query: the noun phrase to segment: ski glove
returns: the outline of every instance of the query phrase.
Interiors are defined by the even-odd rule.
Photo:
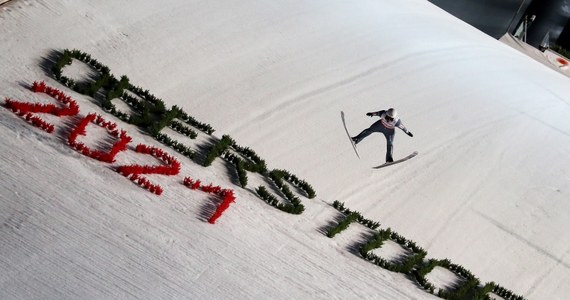
[[[369,112],[365,114],[368,116],[371,117],[375,116],[374,115],[374,113],[370,112]]]
[[[413,134],[412,133],[408,131],[407,134],[411,137],[413,137]]]

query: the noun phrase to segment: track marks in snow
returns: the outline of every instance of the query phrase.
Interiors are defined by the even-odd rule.
[[[338,68],[330,70],[326,73],[315,75],[317,77],[323,78],[329,76],[331,77],[327,84],[316,87],[311,87],[297,95],[289,98],[285,98],[278,101],[272,101],[271,104],[265,105],[267,109],[263,111],[259,111],[252,117],[250,121],[240,125],[230,127],[229,131],[241,131],[251,123],[259,123],[263,120],[266,120],[283,111],[301,111],[301,107],[306,108],[309,101],[318,96],[322,96],[344,87],[354,84],[362,80],[373,76],[381,72],[387,72],[392,68],[396,69],[401,65],[415,65],[416,67],[407,73],[413,73],[426,68],[431,68],[436,67],[443,63],[451,63],[445,56],[464,49],[485,48],[481,46],[473,45],[463,45],[434,50],[420,51],[409,53],[404,53],[388,61],[376,63],[372,66],[350,75],[337,78],[333,75],[342,71]],[[422,65],[421,61],[427,61],[430,56],[438,58],[437,62]],[[382,60],[370,58],[371,63]],[[405,74],[400,74],[399,77],[407,76]],[[325,82],[328,80],[320,80]],[[324,100],[329,102],[332,100]]]
[[[522,243],[530,247],[542,255],[548,258],[553,261],[553,263],[562,265],[565,269],[570,269],[570,264],[564,261],[564,257],[559,257],[549,252],[540,246],[533,243],[521,235],[510,229],[499,221],[492,218],[481,212],[473,210],[474,212],[502,231],[506,233],[510,236]]]

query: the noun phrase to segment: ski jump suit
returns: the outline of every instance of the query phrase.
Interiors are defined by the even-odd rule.
[[[391,121],[386,120],[386,110],[383,110],[375,112],[369,113],[366,115],[373,116],[379,116],[381,119],[372,124],[369,128],[365,129],[352,140],[357,144],[372,133],[377,132],[383,133],[387,141],[386,162],[393,162],[393,144],[395,133],[395,127],[397,127],[404,131],[407,135],[413,136],[409,130],[405,127],[397,116]]]

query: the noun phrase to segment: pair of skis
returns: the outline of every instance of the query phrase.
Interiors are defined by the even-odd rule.
[[[396,160],[392,162],[387,162],[383,164],[373,167],[375,169],[379,169],[385,167],[403,162],[408,160],[418,155],[418,151],[414,151],[413,153],[401,159]],[[351,144],[358,158],[360,158],[357,148],[350,135],[346,126],[345,118],[344,113],[345,112],[341,111],[341,117],[343,125],[348,137]]]

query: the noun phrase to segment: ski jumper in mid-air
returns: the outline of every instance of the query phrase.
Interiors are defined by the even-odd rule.
[[[382,110],[375,112],[370,112],[365,115],[372,117],[375,116],[379,116],[381,119],[372,124],[369,128],[365,129],[359,134],[356,136],[351,138],[354,143],[357,144],[372,133],[377,132],[383,133],[387,141],[386,162],[393,162],[393,144],[395,133],[395,127],[398,127],[411,137],[414,135],[404,126],[399,118],[397,113],[395,109],[391,108],[387,110]]]

